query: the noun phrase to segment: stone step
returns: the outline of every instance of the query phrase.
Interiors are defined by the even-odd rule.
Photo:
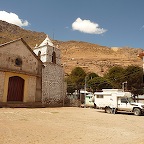
[[[28,102],[0,102],[0,107],[2,108],[3,107],[16,108],[39,108],[44,107],[41,102],[34,102],[36,103]]]

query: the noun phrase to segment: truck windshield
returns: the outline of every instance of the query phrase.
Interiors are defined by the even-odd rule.
[[[129,103],[133,103],[135,101],[131,98],[127,98],[127,100]]]

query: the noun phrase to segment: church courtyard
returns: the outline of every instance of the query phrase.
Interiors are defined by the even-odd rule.
[[[88,144],[92,143],[97,144],[144,144],[144,116],[135,116],[132,114],[109,114],[102,112],[104,111],[89,108],[67,107],[60,107],[58,108],[0,108],[0,144]]]

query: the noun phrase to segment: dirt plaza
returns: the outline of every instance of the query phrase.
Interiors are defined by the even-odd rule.
[[[89,108],[67,107],[60,107],[58,108],[0,108],[0,144],[88,144],[92,143],[97,144],[144,144],[144,116],[135,116],[132,114],[123,113],[113,114],[108,114],[103,112],[105,111]]]

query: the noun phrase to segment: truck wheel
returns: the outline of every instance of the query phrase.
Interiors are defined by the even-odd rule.
[[[113,114],[117,114],[117,109],[115,107],[112,111]]]
[[[96,104],[94,102],[94,109],[96,109]]]
[[[110,107],[106,107],[105,110],[106,113],[111,114],[112,113],[112,109]]]
[[[141,110],[139,108],[135,108],[134,111],[134,115],[139,116],[141,115]]]

